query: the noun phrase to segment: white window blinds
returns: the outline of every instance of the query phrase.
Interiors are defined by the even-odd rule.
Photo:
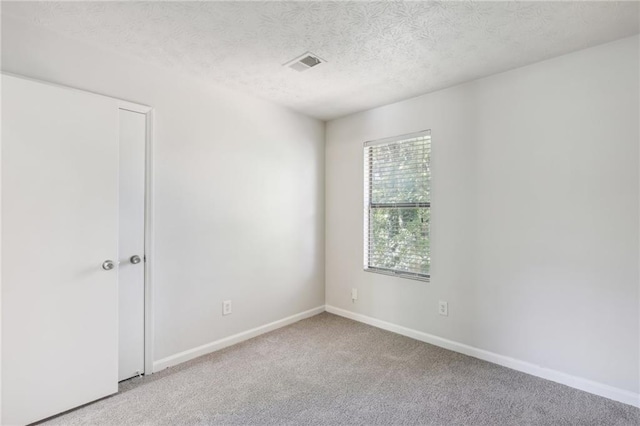
[[[365,178],[365,270],[428,280],[430,275],[430,251],[429,236],[430,214],[430,175],[431,139],[429,130],[419,133],[364,143]]]

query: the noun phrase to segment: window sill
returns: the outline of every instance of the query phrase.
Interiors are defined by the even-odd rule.
[[[376,268],[369,268],[365,267],[363,270],[366,272],[374,273],[391,276],[425,282],[430,282],[430,276],[427,276],[415,274],[401,272],[397,272],[392,270],[388,270]]]

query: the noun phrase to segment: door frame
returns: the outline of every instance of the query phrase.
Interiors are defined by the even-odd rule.
[[[145,180],[144,203],[144,252],[143,256],[144,272],[144,374],[149,375],[153,373],[153,312],[152,305],[153,296],[151,282],[152,282],[153,236],[153,170],[153,136],[154,130],[153,121],[154,111],[152,107],[127,101],[118,100],[118,109],[144,114],[146,123],[145,136]]]
[[[153,150],[155,130],[154,125],[154,107],[121,99],[91,91],[51,82],[9,72],[1,71],[0,74],[14,77],[72,91],[77,91],[94,96],[111,99],[116,102],[116,108],[144,114],[146,118],[145,161],[145,187],[144,204],[145,214],[144,237],[144,345],[144,374],[149,375],[153,373],[153,364],[154,332],[153,321],[154,317],[153,310],[153,270],[154,216],[153,193],[154,188],[153,159]]]

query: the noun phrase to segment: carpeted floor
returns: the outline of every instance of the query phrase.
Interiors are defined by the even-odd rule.
[[[150,376],[123,382],[120,393],[49,420],[46,424],[79,425],[232,425],[382,425],[405,424],[446,425],[640,425],[640,410],[629,406],[456,353],[327,313],[317,316]]]

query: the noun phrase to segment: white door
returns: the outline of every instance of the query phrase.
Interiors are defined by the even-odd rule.
[[[117,269],[102,269],[106,260],[118,261],[118,108],[116,100],[3,75],[2,80],[2,424],[28,424],[118,391],[118,302]]]
[[[119,380],[124,380],[144,372],[144,234],[145,212],[145,160],[146,116],[141,113],[119,109],[120,157],[119,186],[119,268],[118,272],[119,302]]]

